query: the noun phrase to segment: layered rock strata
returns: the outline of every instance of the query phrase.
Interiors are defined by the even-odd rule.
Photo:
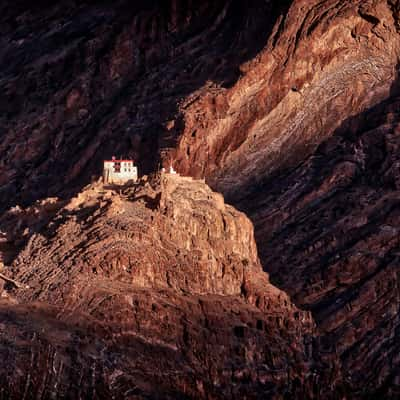
[[[179,0],[160,2],[118,0],[111,3],[75,2],[64,0],[57,3],[45,2],[46,6],[39,7],[38,3],[6,2],[0,6],[0,129],[2,137],[0,145],[0,211],[20,203],[27,205],[38,199],[63,194],[69,195],[82,185],[88,183],[92,175],[101,175],[101,160],[120,154],[138,160],[141,174],[157,169],[165,151],[175,147],[183,127],[180,104],[199,88],[226,87],[232,86],[241,74],[238,66],[253,57],[263,47],[276,19],[288,4],[257,0],[244,3],[229,0],[205,1],[200,4]]]
[[[315,150],[320,143],[334,132],[346,118],[356,115],[390,96],[391,87],[396,78],[400,49],[400,38],[397,25],[398,17],[393,5],[384,1],[305,1],[294,1],[286,14],[281,15],[264,47],[254,59],[241,65],[242,76],[232,88],[217,87],[209,91],[200,90],[190,97],[182,108],[184,120],[184,129],[178,145],[174,161],[181,172],[196,176],[206,176],[211,186],[221,191],[233,201],[241,197],[246,189],[277,171],[297,165]]]
[[[395,398],[399,396],[398,349],[397,199],[399,174],[397,155],[398,102],[396,85],[399,48],[399,0],[313,0],[236,2],[232,1],[195,2],[131,2],[120,0],[111,5],[64,1],[53,3],[4,2],[0,7],[0,211],[15,207],[11,213],[1,215],[0,252],[8,267],[22,250],[24,258],[41,271],[26,246],[31,244],[39,256],[44,251],[44,273],[52,277],[54,267],[66,259],[65,271],[57,269],[63,282],[68,282],[73,254],[61,254],[53,240],[60,227],[75,214],[78,225],[87,218],[65,208],[73,194],[100,172],[101,160],[115,153],[137,158],[142,171],[154,170],[162,162],[185,174],[203,178],[253,219],[263,267],[270,273],[272,281],[291,295],[297,306],[311,311],[319,329],[312,332],[315,344],[313,358],[324,357],[324,365],[309,374],[319,376],[331,368],[330,380],[320,379],[315,387],[339,393],[338,380],[349,398]],[[153,282],[158,260],[140,276],[140,284],[149,291],[154,283],[170,291],[175,303],[189,290],[199,297],[212,293],[251,299],[266,286],[261,278],[259,289],[249,289],[239,282],[245,271],[240,255],[227,276],[215,266],[226,258],[217,252],[213,259],[177,257],[182,262],[198,262],[201,268],[197,273],[181,267],[195,280],[189,286],[162,276]],[[20,306],[18,313],[2,315],[13,327],[26,326],[21,330],[8,327],[22,347],[12,357],[35,358],[43,349],[31,355],[23,340],[37,333],[28,323],[30,316],[38,322],[44,313]],[[33,292],[41,280],[32,274],[33,288],[21,292],[19,301],[31,303],[35,296],[60,303],[77,289],[54,287],[41,293]],[[163,236],[157,243],[182,240],[185,257],[191,240],[186,234]],[[20,258],[16,258],[17,278],[27,282]],[[299,377],[298,386],[309,395],[309,386]],[[21,374],[21,382],[29,386],[34,379]],[[169,207],[172,217],[187,218]],[[73,250],[87,254],[71,239]],[[97,372],[83,374],[97,382]],[[130,275],[121,270],[121,279],[130,281]],[[60,194],[64,200],[42,200]],[[2,386],[17,382],[14,374]],[[77,229],[77,237],[84,242],[86,236]],[[120,270],[125,258],[113,267]],[[172,253],[164,258],[172,264]],[[88,264],[76,256],[89,272]],[[17,367],[28,363],[14,361]],[[49,232],[41,238],[37,232]],[[194,222],[193,229],[203,226]]]
[[[315,397],[327,391],[327,387],[318,385],[319,381],[327,382],[331,369],[324,370],[324,362],[313,355],[314,322],[310,314],[295,307],[285,293],[271,285],[258,260],[252,225],[245,215],[225,204],[222,196],[213,192],[202,182],[174,175],[165,175],[159,183],[149,182],[119,194],[95,184],[90,186],[48,218],[47,224],[31,234],[25,247],[5,271],[20,284],[20,288],[5,287],[1,304],[0,349],[1,354],[0,377],[3,397],[18,399],[28,395],[32,398],[206,398],[223,399],[250,398]],[[13,210],[7,220],[17,215],[30,214],[30,210]]]
[[[400,392],[399,379],[399,318],[400,296],[399,287],[400,237],[399,233],[400,215],[399,168],[400,133],[397,123],[400,98],[394,94],[391,99],[344,123],[334,136],[319,147],[317,151],[297,168],[272,178],[241,203],[255,223],[256,235],[261,257],[275,284],[289,293],[298,306],[312,311],[328,352],[336,353],[342,365],[343,376],[354,398],[397,398]]]

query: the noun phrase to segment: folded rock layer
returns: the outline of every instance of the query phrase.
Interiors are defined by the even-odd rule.
[[[28,393],[33,398],[211,398],[218,399],[265,396],[278,399],[282,396],[315,396],[327,391],[325,387],[312,388],[319,380],[327,382],[330,371],[325,370],[322,359],[313,356],[315,325],[310,313],[296,308],[286,294],[270,284],[259,263],[251,223],[244,215],[224,203],[222,196],[211,191],[204,182],[174,175],[164,175],[159,183],[153,181],[120,194],[96,184],[91,185],[67,204],[59,203],[59,210],[48,217],[47,226],[37,229],[32,218],[25,222],[31,226],[26,245],[6,271],[18,284],[18,288],[6,287],[7,298],[0,303],[2,322],[0,330],[1,386],[6,398],[22,398]],[[12,210],[6,217],[21,221],[30,210]],[[47,208],[46,202],[35,207]]]
[[[88,1],[28,2],[17,0],[0,4],[0,254],[6,273],[23,285],[17,290],[4,285],[9,297],[1,309],[3,367],[0,386],[20,399],[34,391],[36,397],[119,397],[258,398],[399,398],[399,251],[398,228],[399,169],[398,150],[399,104],[400,4],[399,0],[253,0],[245,2],[225,0],[194,2],[185,0],[92,2]],[[102,160],[114,155],[135,158],[141,174],[172,165],[180,174],[202,179],[254,222],[256,245],[249,220],[201,182],[186,180],[164,182],[119,196],[84,186],[101,173]]]

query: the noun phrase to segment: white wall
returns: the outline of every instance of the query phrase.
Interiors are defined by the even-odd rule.
[[[120,172],[114,172],[114,162],[109,162],[105,162],[104,165],[103,177],[105,182],[110,183],[123,183],[127,182],[131,180],[136,182],[138,178],[138,171],[136,166],[133,166],[133,162],[121,162]]]

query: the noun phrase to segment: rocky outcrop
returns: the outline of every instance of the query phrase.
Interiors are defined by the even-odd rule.
[[[84,271],[107,276],[115,276],[128,283],[142,287],[172,288],[180,292],[201,294],[240,295],[247,280],[253,279],[253,274],[261,271],[254,239],[252,225],[245,215],[226,205],[221,195],[213,192],[203,183],[187,178],[169,174],[164,176],[158,191],[148,189],[129,194],[125,201],[118,196],[107,198],[113,192],[102,194],[97,187],[85,191],[74,198],[46,222],[46,226],[31,236],[12,267],[16,278],[39,288],[43,286],[43,276],[51,275],[57,270],[59,289],[68,291],[74,273],[79,274]],[[56,290],[51,302],[55,304],[66,296]],[[24,220],[12,209],[9,214],[20,221]],[[36,249],[40,249],[41,257],[36,256]],[[32,219],[32,213],[21,211],[22,215],[30,214]],[[160,254],[154,251],[155,247],[160,249]],[[29,270],[25,271],[24,265],[29,265]]]
[[[323,360],[313,355],[315,325],[310,313],[297,309],[286,294],[270,284],[258,260],[252,225],[245,215],[225,204],[222,196],[213,192],[202,182],[174,175],[164,175],[159,183],[152,181],[119,194],[96,184],[90,186],[48,218],[47,225],[32,233],[25,247],[11,265],[5,269],[6,273],[21,284],[21,288],[5,287],[6,300],[1,303],[0,350],[2,354],[0,381],[4,395],[22,399],[27,392],[33,398],[212,398],[217,399],[266,396],[279,399],[283,395],[298,397],[314,397],[327,392],[325,387],[312,388],[319,381],[327,381],[328,373],[323,367]],[[13,209],[7,220],[14,216],[19,214]]]

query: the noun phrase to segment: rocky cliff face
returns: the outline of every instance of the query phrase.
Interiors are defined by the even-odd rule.
[[[0,128],[2,133],[0,175],[2,205],[14,206],[16,202],[28,203],[35,199],[66,192],[89,180],[92,174],[101,174],[101,160],[114,154],[132,156],[139,161],[142,173],[155,170],[160,162],[160,149],[174,147],[183,127],[180,106],[181,102],[197,90],[214,86],[232,86],[241,73],[239,66],[257,53],[265,43],[282,8],[275,3],[256,0],[246,4],[230,1],[206,1],[199,5],[184,1],[171,1],[162,5],[157,2],[139,1],[134,4],[125,0],[106,4],[63,1],[45,6],[4,3],[0,11],[2,16],[0,61],[3,66],[0,71],[1,113]]]
[[[285,15],[281,15],[264,47],[256,57],[241,66],[242,76],[232,88],[217,87],[212,91],[198,91],[198,100],[190,99],[182,111],[185,123],[183,134],[179,142],[176,163],[181,171],[195,175],[207,176],[211,184],[232,198],[241,197],[244,189],[254,187],[254,178],[258,183],[266,176],[270,176],[274,171],[295,166],[316,149],[318,145],[335,131],[345,119],[355,115],[388,97],[396,75],[400,45],[396,15],[392,5],[384,1],[295,1]]]
[[[345,122],[332,138],[324,143],[296,169],[265,182],[264,190],[257,189],[242,204],[249,212],[255,224],[261,257],[275,284],[287,291],[301,308],[312,310],[329,351],[337,353],[340,359],[347,384],[360,394],[374,393],[377,398],[398,397],[399,341],[399,244],[399,152],[400,140],[398,127],[392,124],[398,117],[399,98],[394,93],[392,98]]]
[[[71,392],[84,396],[154,396],[222,397],[269,396],[281,397],[394,398],[399,397],[399,249],[398,220],[399,180],[398,134],[400,22],[399,0],[311,0],[238,2],[225,0],[196,4],[192,1],[132,2],[121,0],[112,3],[65,2],[28,5],[21,1],[0,5],[0,210],[14,209],[0,216],[0,253],[15,278],[32,286],[9,295],[20,304],[10,311],[9,301],[3,308],[3,350],[20,374],[2,375],[3,387],[37,388],[37,396]],[[202,178],[251,219],[263,269],[269,273],[273,287],[261,271],[249,221],[201,183],[170,181],[120,198],[88,189],[76,196],[93,175],[100,174],[101,160],[115,153],[136,158],[145,173],[171,163],[182,174]],[[45,324],[58,334],[39,334],[38,324]],[[30,376],[26,365],[35,365],[40,373]],[[121,329],[123,341],[115,344],[116,329]],[[119,364],[120,350],[132,351]],[[263,331],[266,321],[258,315],[268,315],[269,329]],[[161,389],[154,391],[149,382],[157,382]],[[82,388],[68,384],[90,382]],[[35,344],[29,353],[26,342]]]
[[[91,185],[67,204],[58,201],[59,210],[48,218],[46,227],[32,231],[25,248],[5,271],[21,285],[18,289],[9,286],[4,292],[6,298],[0,303],[1,323],[1,386],[6,398],[22,398],[29,393],[30,398],[213,398],[217,399],[266,396],[273,398],[316,395],[326,390],[320,387],[313,393],[313,384],[326,378],[326,373],[312,354],[315,325],[310,313],[296,309],[286,294],[271,285],[258,260],[251,222],[242,214],[224,203],[222,196],[214,193],[202,182],[167,174],[159,183],[146,184],[121,195],[98,185]],[[31,211],[20,209],[6,215],[8,221],[21,221]],[[29,220],[32,229],[36,220],[32,216]],[[42,210],[49,206],[45,201],[41,206]]]
[[[336,354],[341,367],[344,384],[352,397],[395,398],[399,395],[398,312],[400,306],[398,265],[399,241],[397,213],[399,194],[398,145],[398,68],[399,50],[398,17],[399,4],[395,2],[299,2],[294,3],[259,56],[245,65],[246,73],[234,87],[205,95],[185,113],[185,130],[178,147],[176,158],[178,168],[192,174],[205,175],[211,185],[221,191],[253,220],[262,262],[275,284],[288,292],[299,307],[311,310],[319,328],[325,351]]]

